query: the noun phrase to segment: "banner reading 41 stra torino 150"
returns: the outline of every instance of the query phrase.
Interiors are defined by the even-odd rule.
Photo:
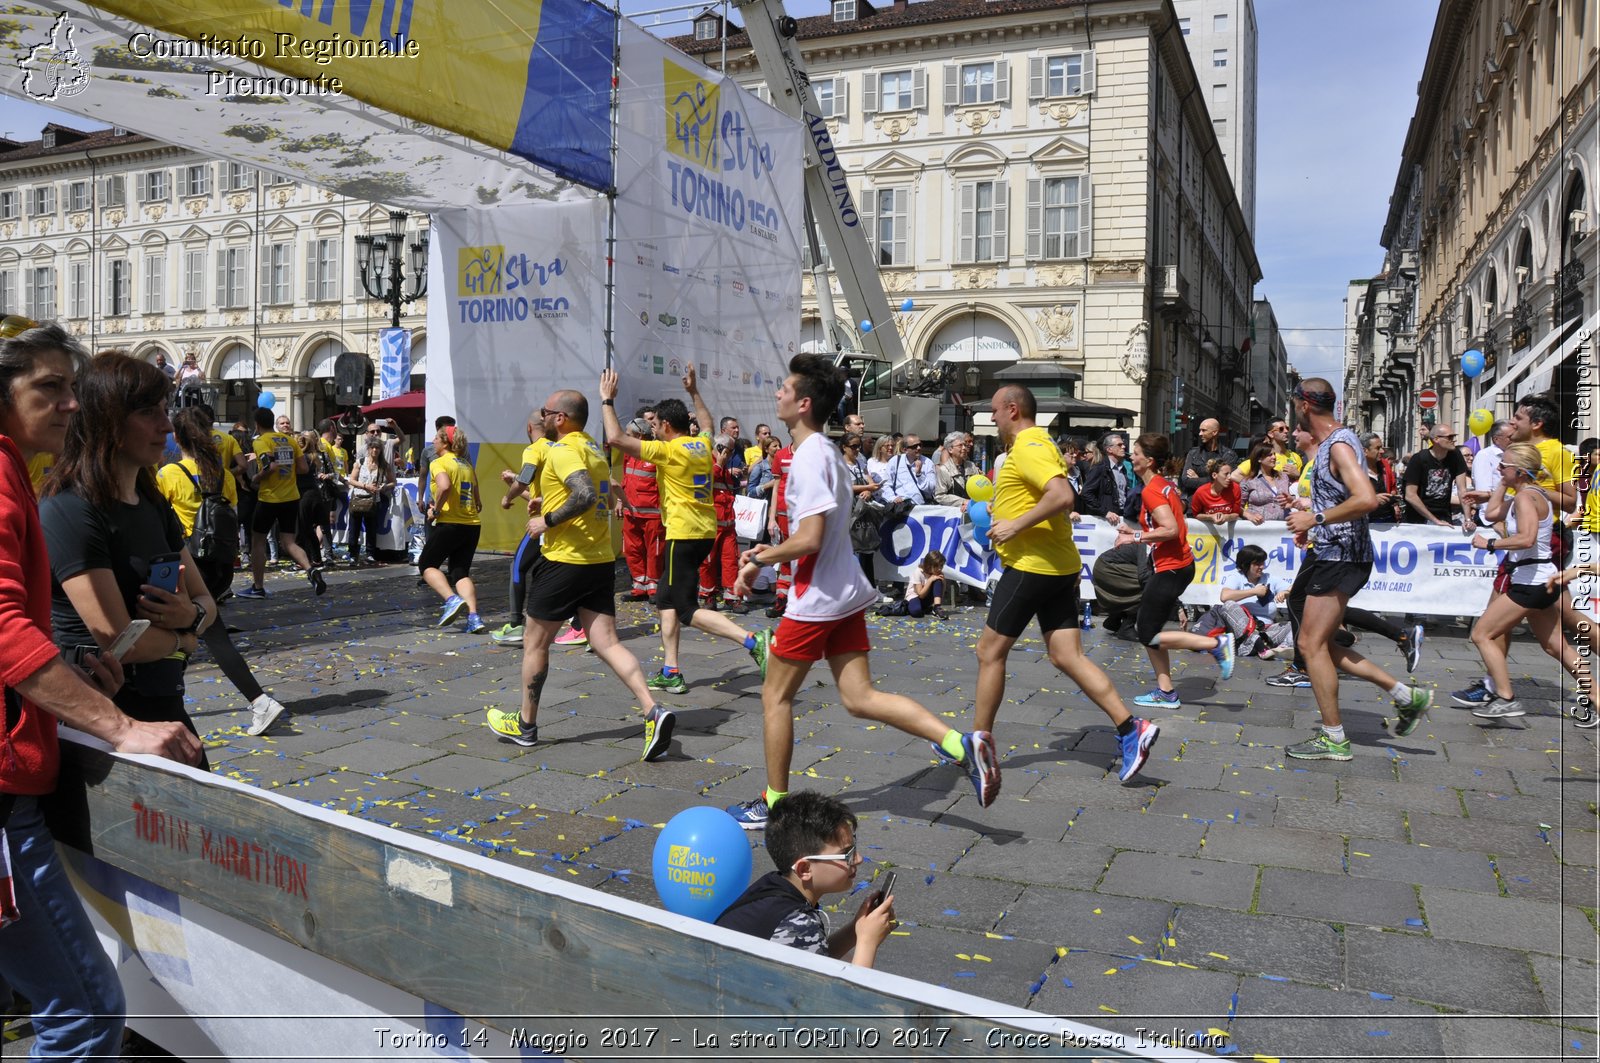
[[[617,173],[615,296],[616,363],[622,382],[619,406],[683,395],[679,380],[688,364],[695,363],[716,417],[738,416],[748,436],[758,421],[772,422],[772,393],[790,357],[798,350],[802,217],[803,130],[798,123],[629,22],[622,23]]]

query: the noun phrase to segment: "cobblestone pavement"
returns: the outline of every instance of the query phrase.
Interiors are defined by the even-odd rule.
[[[1226,685],[1206,655],[1175,655],[1181,711],[1150,710],[1163,729],[1150,763],[1131,785],[1116,782],[1113,733],[1101,712],[1049,665],[1035,636],[1016,645],[997,731],[1005,786],[992,808],[980,809],[962,772],[936,764],[926,742],[847,716],[821,667],[799,697],[793,786],[839,794],[862,818],[858,837],[871,861],[861,877],[898,866],[901,928],[879,953],[882,969],[1115,1030],[1205,1035],[1224,1054],[1282,1058],[1596,1058],[1597,755],[1594,735],[1558,717],[1559,669],[1527,641],[1514,650],[1514,676],[1530,715],[1493,727],[1450,705],[1448,695],[1482,673],[1460,626],[1430,633],[1417,676],[1439,694],[1422,728],[1404,740],[1386,731],[1389,700],[1366,684],[1345,684],[1345,722],[1356,749],[1351,763],[1285,761],[1282,747],[1307,736],[1318,718],[1309,690],[1274,690],[1260,681],[1278,666],[1246,660]],[[670,757],[640,764],[641,726],[623,688],[582,648],[555,649],[539,727],[546,744],[525,751],[484,726],[485,706],[515,707],[520,650],[434,626],[438,602],[406,567],[331,574],[329,594],[315,600],[300,579],[275,575],[269,602],[229,602],[224,611],[263,681],[293,713],[267,736],[248,738],[245,702],[204,660],[190,668],[191,708],[217,770],[234,778],[652,905],[651,854],[659,826],[683,808],[752,798],[763,786],[759,677],[739,647],[692,632],[682,642],[689,693],[672,701],[680,716]],[[970,718],[982,608],[965,606],[944,623],[875,618],[873,666],[880,685],[914,696],[959,728]],[[1142,648],[1091,631],[1085,643],[1128,700],[1151,681]],[[660,660],[652,610],[630,603],[618,607],[624,638],[647,665]],[[480,557],[476,570],[490,627],[504,623],[506,560]],[[1396,673],[1405,666],[1393,647],[1369,634],[1359,646]]]

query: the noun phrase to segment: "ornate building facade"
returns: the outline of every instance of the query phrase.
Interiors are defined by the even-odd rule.
[[[1563,401],[1562,436],[1569,443],[1596,432],[1596,296],[1595,183],[1600,162],[1596,99],[1599,36],[1593,0],[1442,0],[1381,241],[1386,250],[1382,272],[1352,304],[1359,304],[1358,327],[1369,339],[1352,341],[1355,374],[1347,373],[1347,398],[1360,413],[1359,420],[1403,454],[1415,451],[1426,419],[1416,397],[1426,388],[1440,396],[1433,418],[1462,427],[1476,407],[1508,417],[1516,396],[1550,390]],[[1487,367],[1475,380],[1462,373],[1461,358],[1468,349],[1482,351]]]
[[[1170,0],[1102,0],[1066,5],[1048,0],[932,0],[875,7],[865,0],[834,0],[830,14],[799,20],[795,34],[872,243],[892,305],[912,297],[914,309],[896,320],[911,357],[955,365],[956,388],[972,408],[1002,380],[1026,380],[1058,415],[1056,425],[1089,429],[1115,420],[1160,431],[1213,415],[1247,431],[1253,391],[1247,339],[1259,264]],[[695,33],[671,42],[762,94],[767,90],[743,33],[708,11],[695,21]],[[814,343],[822,339],[809,275],[804,310]]]
[[[224,162],[118,129],[85,132],[52,123],[36,141],[0,140],[0,311],[59,321],[93,349],[119,348],[152,362],[158,353],[175,366],[192,354],[215,393],[218,418],[247,416],[260,389],[271,390],[299,428],[335,412],[334,367],[346,351],[375,362],[378,330],[389,325],[387,305],[370,301],[361,289],[353,237],[390,228],[389,210],[235,163]],[[426,370],[425,301],[417,301],[400,324],[413,330],[413,388],[423,386]]]

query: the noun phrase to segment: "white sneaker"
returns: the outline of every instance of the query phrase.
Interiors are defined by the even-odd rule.
[[[285,706],[264,692],[251,703],[252,720],[247,732],[250,736],[260,736],[285,712]]]

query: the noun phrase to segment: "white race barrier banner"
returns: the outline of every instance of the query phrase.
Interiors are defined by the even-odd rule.
[[[1352,601],[1371,611],[1433,615],[1471,616],[1481,613],[1488,600],[1498,559],[1494,552],[1475,549],[1464,532],[1429,525],[1409,524],[1373,527],[1374,564],[1368,584]],[[909,578],[929,549],[939,549],[946,558],[946,575],[959,582],[980,588],[999,576],[1001,564],[993,550],[978,550],[963,533],[961,511],[955,507],[917,506],[903,523],[885,529],[885,539],[876,560],[878,579]],[[1254,525],[1244,520],[1218,528],[1189,519],[1187,536],[1196,561],[1196,578],[1181,598],[1192,605],[1217,603],[1221,582],[1233,568],[1233,556],[1247,543],[1266,550],[1270,574],[1292,581],[1304,557],[1284,523]],[[1086,517],[1073,527],[1073,537],[1084,564],[1083,597],[1095,597],[1090,575],[1096,557],[1115,546],[1115,529],[1100,519]]]
[[[761,539],[766,528],[767,500],[736,494],[734,500],[735,528],[737,537],[742,540],[753,541]]]

